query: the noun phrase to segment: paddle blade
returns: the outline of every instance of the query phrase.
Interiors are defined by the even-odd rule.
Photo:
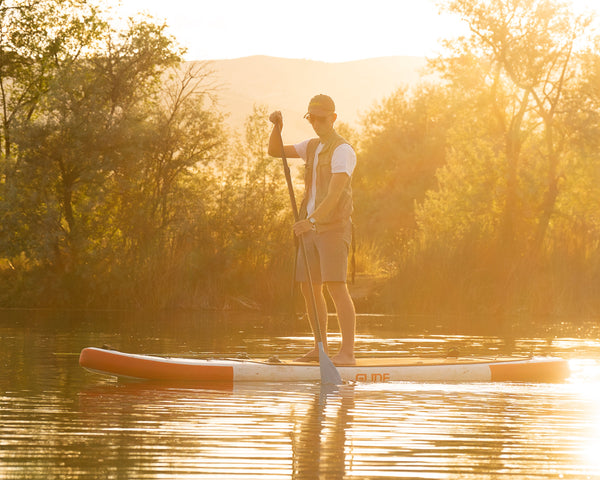
[[[323,346],[321,342],[318,343],[321,380],[323,384],[341,385],[343,382],[339,373],[337,369],[331,360],[325,352]]]

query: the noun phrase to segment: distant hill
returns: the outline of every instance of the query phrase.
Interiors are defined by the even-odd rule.
[[[219,102],[223,111],[229,113],[229,125],[240,130],[246,118],[252,112],[253,104],[266,104],[270,110],[280,109],[284,115],[284,140],[291,143],[314,135],[311,126],[303,119],[310,97],[321,92],[330,95],[335,100],[339,120],[355,126],[360,116],[371,108],[374,103],[381,100],[403,85],[411,85],[417,82],[426,63],[425,58],[401,56],[376,58],[340,63],[330,63],[308,60],[279,58],[264,56],[254,56],[228,60],[214,60],[209,63],[209,68],[215,72],[214,79],[220,86],[218,92]]]

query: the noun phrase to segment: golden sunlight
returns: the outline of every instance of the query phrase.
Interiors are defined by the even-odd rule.
[[[600,396],[600,369],[597,361],[592,359],[572,359],[569,363],[571,371],[570,381],[572,385],[572,391],[578,405],[574,406],[574,410],[580,410],[581,427],[586,439],[579,452],[581,459],[581,464],[586,466],[588,471],[600,471],[600,435],[600,404],[598,400]],[[561,348],[566,351],[583,347],[581,342],[565,339],[560,341]],[[589,340],[585,343],[588,348],[597,348],[597,341]]]
[[[600,383],[593,383],[584,387],[582,394],[582,398],[590,399],[589,405],[594,405],[596,410],[586,412],[588,440],[582,450],[582,464],[587,465],[588,471],[600,471],[600,404],[597,402],[600,397]]]

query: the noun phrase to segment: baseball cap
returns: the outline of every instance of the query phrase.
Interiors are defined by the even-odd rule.
[[[307,114],[312,114],[316,115],[323,116],[333,113],[335,113],[335,104],[331,97],[323,94],[320,94],[313,97],[310,101],[308,106],[308,110]]]

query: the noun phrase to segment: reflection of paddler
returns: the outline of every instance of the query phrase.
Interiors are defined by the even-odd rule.
[[[345,455],[346,433],[352,420],[350,412],[354,405],[354,385],[331,386],[322,385],[318,393],[316,393],[302,422],[294,427],[292,434],[293,470],[293,479],[319,478],[344,478],[346,466]],[[334,410],[333,417],[328,421],[326,410],[327,405]]]

